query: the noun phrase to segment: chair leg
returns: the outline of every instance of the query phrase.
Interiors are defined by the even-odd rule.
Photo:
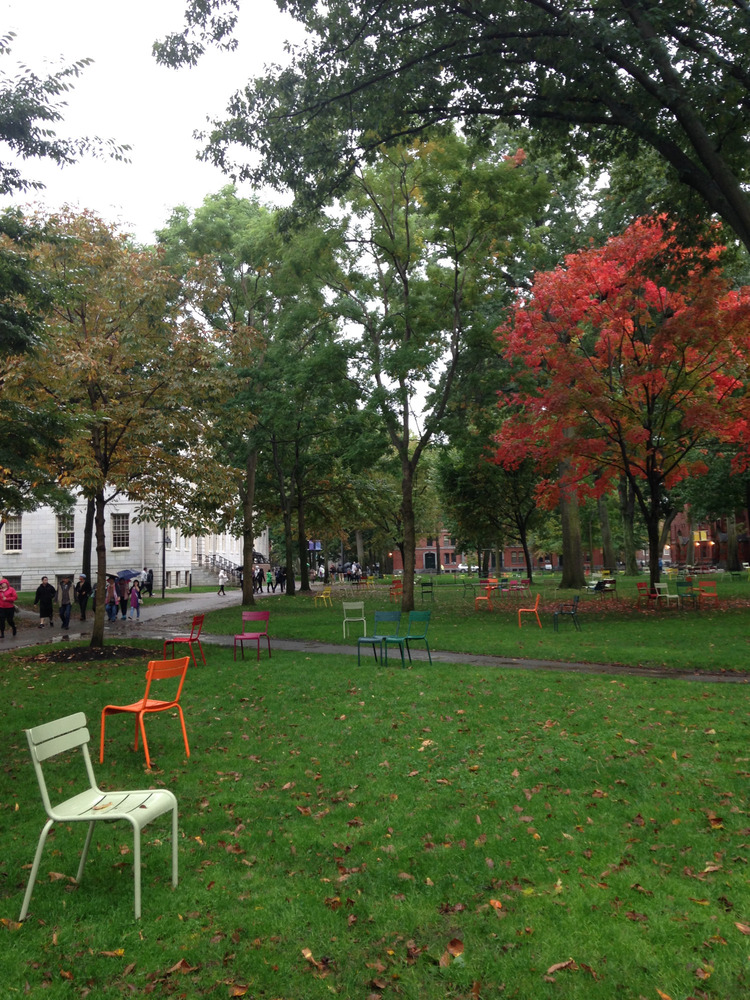
[[[138,920],[141,916],[141,842],[140,829],[133,823],[131,823],[134,843],[133,850],[134,886],[134,903],[135,919]]]
[[[145,755],[147,768],[151,770],[151,762],[147,743],[144,720],[144,713],[138,713],[137,716],[138,723],[140,724],[140,729],[143,742],[143,747]]]
[[[26,918],[34,886],[40,865],[42,855],[48,833],[52,826],[54,821],[50,819],[45,824],[41,832],[34,859],[19,918],[19,922],[23,922]]]
[[[78,870],[76,877],[76,881],[79,885],[82,879],[90,845],[93,837],[95,823],[92,821],[89,825],[82,852]]]
[[[270,637],[267,636],[268,653],[269,657],[270,659],[271,657]]]
[[[100,747],[99,762],[103,764],[104,756],[105,728],[106,710],[103,710],[101,715],[100,726]]]
[[[180,719],[186,752],[186,755],[189,759],[190,755],[190,752],[184,717],[182,709],[178,703],[177,707]]]

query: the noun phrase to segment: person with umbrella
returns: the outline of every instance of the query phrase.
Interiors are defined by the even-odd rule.
[[[80,574],[79,579],[74,588],[74,596],[80,610],[80,621],[86,621],[86,612],[89,598],[91,595],[91,587],[85,574]]]

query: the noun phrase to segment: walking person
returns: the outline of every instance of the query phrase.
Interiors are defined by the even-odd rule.
[[[110,575],[107,578],[105,593],[105,610],[109,624],[111,624],[117,620],[117,615],[119,600],[116,585],[116,578]]]
[[[44,619],[48,618],[50,627],[54,627],[53,614],[53,602],[56,597],[56,590],[49,582],[47,576],[43,576],[40,584],[35,593],[34,606],[38,608],[40,621],[38,627],[40,628],[44,627]]]
[[[143,586],[143,590],[148,592],[148,597],[153,597],[153,583],[154,575],[152,569],[146,570],[144,567],[144,571],[146,574],[145,581]]]
[[[129,599],[130,608],[129,611],[129,618],[131,621],[134,617],[140,625],[140,605],[142,602],[140,594],[140,582],[136,579],[135,579],[130,590]]]
[[[124,578],[118,578],[116,581],[116,585],[119,602],[119,607],[122,621],[126,621],[129,596],[129,589],[128,580]],[[115,612],[115,619],[117,618],[117,614]]]
[[[17,634],[17,630],[14,619],[15,611],[15,603],[17,599],[17,593],[5,577],[0,580],[0,639],[4,638],[6,624],[10,625],[13,637]]]
[[[269,565],[269,568],[266,574],[266,592],[271,592],[272,589],[275,594],[275,581],[273,573]]]
[[[59,582],[56,594],[56,598],[63,632],[68,633],[72,607],[72,579],[68,576],[62,576]]]
[[[91,587],[85,574],[80,574],[79,578],[74,588],[74,598],[80,609],[80,620],[85,621],[88,602],[91,595]]]
[[[222,568],[218,575],[219,588],[217,594],[219,596],[226,596],[225,591],[225,584],[229,578],[226,573]]]

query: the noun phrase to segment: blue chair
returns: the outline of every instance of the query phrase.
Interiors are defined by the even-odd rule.
[[[423,641],[426,647],[430,665],[432,661],[426,634],[429,626],[431,611],[410,611],[408,618],[407,632],[402,636],[387,636],[383,641],[383,646],[385,653],[385,661],[387,665],[388,650],[389,646],[398,644],[401,654],[402,666],[404,666],[404,647],[406,647],[410,664],[412,660],[410,648],[410,642]]]
[[[374,633],[369,636],[360,636],[357,641],[358,666],[361,662],[360,653],[362,644],[367,644],[372,646],[374,656],[377,662],[378,658],[376,646],[380,648],[380,658],[383,659],[383,643],[386,638],[392,638],[398,635],[401,618],[401,612],[395,611],[376,611],[374,618]]]

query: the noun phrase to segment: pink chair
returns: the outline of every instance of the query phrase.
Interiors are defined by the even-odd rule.
[[[268,647],[269,659],[271,655],[270,638],[268,634],[269,611],[256,612],[248,611],[242,611],[243,632],[239,634],[234,634],[234,658],[236,661],[236,650],[238,642],[241,649],[242,657],[244,660],[244,641],[255,641],[257,644],[257,659],[260,660],[260,644],[261,638],[265,637],[267,641]],[[248,622],[265,622],[265,627],[263,631],[246,631]]]

